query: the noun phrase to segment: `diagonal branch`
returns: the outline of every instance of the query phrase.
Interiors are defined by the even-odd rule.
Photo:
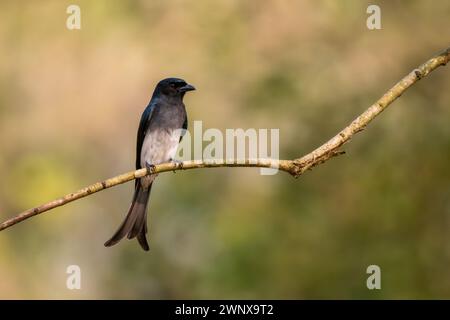
[[[0,231],[34,216],[108,188],[139,178],[149,174],[166,172],[170,171],[203,168],[228,167],[250,167],[277,168],[288,173],[297,178],[306,171],[334,157],[344,153],[338,149],[352,138],[352,136],[361,131],[377,116],[406,91],[411,86],[418,81],[440,66],[446,65],[450,58],[450,47],[441,53],[435,56],[411,72],[396,84],[377,101],[336,135],[319,147],[311,152],[300,158],[292,160],[257,159],[248,159],[241,163],[234,160],[226,160],[214,161],[210,160],[198,161],[187,161],[180,163],[166,163],[157,165],[151,169],[142,169],[122,174],[106,180],[94,184],[37,207],[29,209],[7,220],[0,224]]]

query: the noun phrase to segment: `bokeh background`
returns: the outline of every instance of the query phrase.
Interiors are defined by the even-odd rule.
[[[280,128],[280,157],[292,158],[305,154],[340,130],[408,72],[449,45],[450,1],[267,1],[208,0],[185,1],[1,1],[0,16],[0,220],[99,180],[133,169],[138,121],[158,79],[178,75],[199,89],[186,97],[190,123],[202,119],[204,128]],[[328,162],[296,180],[287,175],[261,176],[257,169],[215,169],[162,174],[153,189],[150,207],[150,253],[143,252],[135,241],[125,241],[110,249],[102,247],[124,217],[132,195],[132,183],[118,186],[36,217],[0,233],[0,298],[65,298],[69,299],[142,298],[290,298],[450,298],[450,69],[442,67],[414,86],[346,147],[347,155]],[[366,289],[366,267],[374,263],[382,267],[382,290]],[[82,273],[82,290],[66,289],[67,265],[80,265]],[[382,15],[382,30],[367,30],[367,5],[379,4]],[[81,6],[81,30],[66,29],[67,8],[71,3]]]

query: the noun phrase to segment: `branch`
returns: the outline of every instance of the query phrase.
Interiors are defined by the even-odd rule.
[[[151,174],[171,171],[204,168],[227,167],[250,167],[277,168],[288,173],[297,178],[306,171],[334,157],[344,153],[338,149],[351,139],[353,135],[365,129],[368,124],[411,86],[418,81],[440,66],[446,65],[450,58],[450,47],[444,51],[426,62],[411,72],[396,84],[377,101],[335,136],[316,149],[302,157],[294,160],[248,159],[241,163],[234,160],[227,160],[213,161],[209,160],[199,161],[187,161],[179,163],[166,163],[157,165],[151,169],[142,169],[119,175],[101,182],[96,183],[72,193],[66,195],[60,198],[36,207],[27,210],[14,217],[7,220],[0,224],[0,231],[12,226],[29,218],[111,187]]]

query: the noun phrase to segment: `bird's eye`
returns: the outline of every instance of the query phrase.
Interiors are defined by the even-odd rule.
[[[175,83],[170,83],[170,87],[173,88],[175,88]]]

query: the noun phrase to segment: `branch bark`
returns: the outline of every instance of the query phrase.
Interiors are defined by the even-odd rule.
[[[277,168],[288,173],[297,178],[306,171],[334,157],[344,153],[340,148],[356,134],[364,129],[378,115],[415,83],[440,66],[446,65],[450,59],[450,47],[449,47],[411,72],[396,84],[378,100],[340,132],[316,149],[300,158],[292,160],[254,159],[247,159],[242,164],[234,160],[213,161],[209,160],[199,161],[187,161],[180,163],[166,163],[157,165],[150,170],[142,169],[122,174],[94,184],[39,206],[27,210],[7,220],[0,224],[0,231],[12,226],[29,218],[111,187],[151,174],[179,170],[184,170],[202,168],[229,167],[254,167]]]

